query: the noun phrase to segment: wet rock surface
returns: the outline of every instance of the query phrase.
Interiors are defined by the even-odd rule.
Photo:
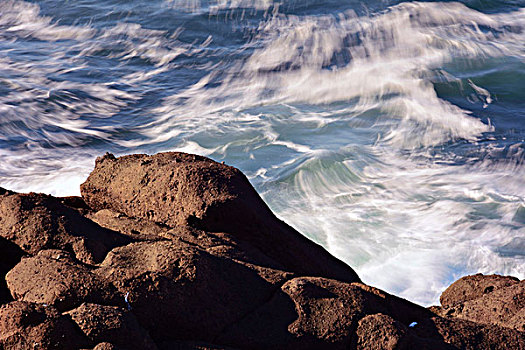
[[[40,194],[19,194],[0,188],[0,348],[7,349],[343,349],[525,349],[523,282],[511,277],[474,275],[461,279],[442,294],[442,306],[429,310],[362,283],[352,269],[275,217],[239,170],[203,157],[180,153],[162,153],[153,156],[134,155],[117,158],[109,154],[96,160],[96,168],[81,187],[82,197],[55,198]]]

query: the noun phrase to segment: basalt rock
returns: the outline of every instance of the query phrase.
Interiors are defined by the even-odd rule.
[[[117,158],[109,154],[97,160],[95,169],[81,188],[83,197],[55,198],[40,194],[20,194],[0,189],[0,272],[5,281],[0,290],[0,349],[56,348],[71,349],[432,349],[525,349],[525,334],[523,330],[523,280],[494,276],[473,276],[456,282],[442,297],[443,307],[430,310],[362,283],[354,271],[274,216],[239,170],[206,158],[180,153],[164,153],[152,156],[136,155]]]

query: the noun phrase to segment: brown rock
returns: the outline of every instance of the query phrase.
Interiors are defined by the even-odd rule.
[[[413,321],[420,321],[431,315],[427,310],[402,299],[397,298],[374,288],[358,283],[350,284],[330,279],[309,277],[299,277],[286,282],[267,303],[262,305],[244,318],[224,331],[218,339],[221,343],[242,348],[259,349],[275,348],[286,349],[345,349],[355,347],[356,339],[355,333],[360,320],[367,315],[381,313],[388,314],[406,326]]]
[[[0,195],[0,235],[16,244],[24,251],[33,255],[43,249],[61,249],[73,253],[78,260],[90,264],[94,264],[103,260],[108,251],[115,247],[129,243],[131,239],[118,233],[103,228],[82,216],[75,210],[63,204],[57,199],[47,195],[34,193],[26,194],[19,194],[7,191]]]
[[[91,212],[86,214],[87,217],[96,223],[105,228],[119,232],[140,240],[158,240],[171,228],[160,225],[148,220],[138,219],[140,218],[129,217],[124,214],[108,209],[104,209],[96,212]]]
[[[524,333],[516,330],[523,326],[523,283],[515,279],[492,276],[471,276],[456,283],[443,295],[444,309],[436,307],[431,311],[359,282],[355,272],[275,217],[238,170],[201,157],[178,153],[165,153],[153,156],[137,155],[118,158],[108,155],[97,160],[96,168],[81,188],[85,201],[77,197],[55,198],[36,194],[20,195],[0,189],[0,267],[7,271],[7,285],[14,299],[50,304],[11,302],[0,309],[0,348],[12,348],[19,343],[25,349],[40,339],[46,342],[44,348],[66,346],[54,343],[59,330],[65,335],[72,334],[69,348],[94,347],[100,349],[158,348],[163,349],[454,349],[525,349]],[[1,256],[12,246],[13,241],[33,256],[20,259],[21,251],[17,251],[13,259]],[[115,237],[126,237],[122,242],[110,241]],[[51,305],[62,311],[72,310],[62,316]],[[433,312],[455,317],[437,317]],[[483,323],[496,323],[513,329]]]
[[[157,348],[147,332],[141,327],[132,313],[121,308],[117,307],[85,303],[79,307],[68,312],[71,317],[78,325],[83,332],[93,343],[108,342],[115,346],[131,350],[136,349],[152,350]]]
[[[357,337],[357,349],[370,350],[383,350],[408,349],[407,338],[407,327],[389,316],[382,314],[375,314],[364,317],[359,321],[356,333]]]
[[[436,330],[442,337],[443,341],[459,349],[471,350],[486,349],[502,350],[513,349],[525,349],[525,333],[502,327],[490,325],[483,325],[465,320],[455,319],[449,319],[437,317],[430,319]]]
[[[197,247],[181,241],[157,241],[136,243],[114,249],[107,257],[96,272],[101,278],[112,281],[122,294],[127,294],[131,308],[141,324],[148,329],[156,341],[174,339],[211,341],[223,328],[239,319],[250,310],[265,301],[277,287],[259,275],[257,271],[229,259],[216,257]]]
[[[440,313],[442,316],[455,317],[485,324],[492,324],[515,329],[521,331],[525,331],[525,281],[520,281],[512,277],[475,275],[465,277],[456,282],[444,292],[443,300],[454,303],[442,308]]]
[[[190,341],[167,341],[169,342],[164,342],[159,345],[159,349],[164,350],[240,350],[224,346],[211,344],[210,343]]]
[[[93,349],[94,350],[120,350],[115,345],[107,342],[103,342],[96,345]]]
[[[357,274],[349,267],[275,217],[250,184],[244,175],[238,170],[203,157],[181,153],[160,153],[152,156],[144,155],[133,155],[117,158],[109,154],[97,160],[95,169],[81,186],[82,195],[86,203],[95,210],[108,209],[133,217],[145,219],[173,228],[180,225],[191,226],[206,231],[230,233],[257,248],[280,265],[273,267],[305,275],[324,276],[350,282],[359,281]]]
[[[68,252],[57,250],[43,250],[33,257],[23,258],[6,276],[7,285],[13,297],[17,300],[40,303],[51,305],[62,311],[69,310],[79,305],[83,302],[89,302],[118,305],[124,305],[123,296],[119,294],[111,284],[97,277],[91,270],[72,259]]]
[[[19,301],[14,301],[0,307],[0,348],[5,350],[16,349],[63,349],[65,350],[76,349],[90,346],[89,342],[72,321],[69,317],[63,316],[54,308],[50,306]]]
[[[466,276],[456,281],[445,290],[440,297],[440,301],[443,308],[447,308],[464,302],[469,300],[476,299],[484,295],[492,292],[500,288],[506,287],[514,284],[519,283],[519,279],[509,276],[489,275],[475,274],[477,275]]]
[[[137,240],[170,240],[181,241],[201,247],[211,254],[244,262],[252,266],[266,266],[275,269],[283,269],[284,267],[276,261],[270,258],[263,252],[247,242],[240,240],[233,235],[227,233],[213,232],[208,232],[186,226],[178,226],[174,228],[170,228],[147,220],[129,217],[124,214],[107,209],[105,209],[92,213],[87,213],[86,216],[103,227],[123,233]]]

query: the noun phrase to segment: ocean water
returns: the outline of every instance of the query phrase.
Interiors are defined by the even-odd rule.
[[[0,186],[18,191],[36,191],[59,195],[79,195],[79,186],[93,168],[95,157],[110,151],[117,155],[175,150],[201,154],[240,168],[278,216],[352,266],[365,282],[423,305],[435,304],[445,287],[460,276],[477,272],[507,274],[525,278],[525,1],[474,0],[458,2],[425,2],[330,0],[32,0],[1,0],[0,11]]]

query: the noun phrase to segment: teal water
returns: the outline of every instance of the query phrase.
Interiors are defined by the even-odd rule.
[[[93,168],[95,157],[109,151],[117,155],[140,152],[149,153],[172,150],[198,153],[240,168],[278,216],[355,268],[365,282],[425,305],[436,303],[442,290],[458,277],[476,272],[508,274],[525,277],[525,1],[402,2],[398,1],[362,1],[180,0],[68,0],[3,1],[0,9],[0,186],[19,191],[36,191],[60,195],[79,195],[79,186]]]

